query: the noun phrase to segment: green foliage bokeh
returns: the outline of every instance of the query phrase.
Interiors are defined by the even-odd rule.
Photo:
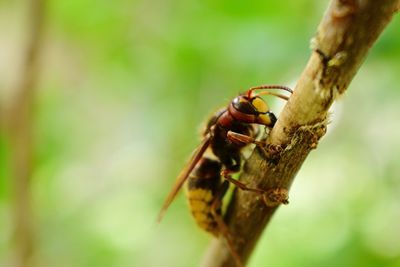
[[[315,31],[328,1],[133,1],[55,0],[48,1],[41,74],[37,90],[35,120],[36,156],[32,185],[37,259],[41,266],[75,267],[108,266],[196,266],[211,238],[196,227],[188,211],[182,193],[174,202],[160,226],[155,223],[157,213],[177,174],[198,142],[198,133],[204,119],[238,93],[251,86],[263,84],[283,84],[293,86],[310,56],[309,42]],[[280,208],[257,248],[248,266],[400,266],[400,179],[399,73],[400,69],[400,20],[396,17],[375,46],[345,95],[333,108],[329,130],[316,151],[312,152],[295,180],[290,196],[291,205]],[[12,58],[19,58],[26,31],[25,7],[23,1],[0,1],[0,29],[9,36],[1,45],[8,55],[0,64],[0,96],[8,96],[6,88],[12,86],[12,73],[18,69]],[[10,151],[5,136],[0,136],[0,264],[9,260],[12,233],[10,185],[7,155]],[[269,99],[275,113],[279,115],[281,102]]]

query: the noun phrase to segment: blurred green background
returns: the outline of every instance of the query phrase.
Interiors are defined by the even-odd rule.
[[[165,266],[184,267],[197,265],[212,237],[197,228],[188,211],[183,193],[176,200],[159,226],[155,222],[158,211],[176,176],[199,141],[198,133],[204,119],[219,107],[224,105],[239,92],[251,86],[263,84],[283,84],[293,86],[310,56],[309,44],[328,1],[160,1],[48,0],[41,71],[36,93],[35,120],[36,156],[32,181],[35,235],[35,257],[39,266],[77,267],[100,266]],[[396,17],[372,50],[344,97],[333,107],[330,128],[317,149],[311,153],[295,180],[290,196],[291,203],[278,211],[250,261],[249,266],[400,266],[400,89],[400,18]],[[28,21],[26,2],[18,0],[0,0],[0,105],[5,105],[11,97],[18,76]],[[2,133],[0,142],[0,266],[8,266],[12,253],[12,211],[8,140]],[[269,99],[275,113],[279,114],[282,102]]]

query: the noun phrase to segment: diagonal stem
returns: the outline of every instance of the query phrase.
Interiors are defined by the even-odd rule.
[[[254,188],[289,190],[294,178],[310,151],[316,148],[318,141],[326,131],[328,110],[337,97],[344,93],[366,56],[368,51],[394,15],[398,10],[400,4],[398,0],[332,0],[321,21],[316,35],[312,41],[312,54],[301,76],[298,81],[293,94],[283,110],[267,141],[270,146],[283,147],[282,151],[256,149],[246,164],[240,180]],[[232,242],[243,262],[247,262],[258,240],[280,204],[276,201],[275,206],[266,206],[260,197],[248,192],[236,190],[229,205],[225,219],[233,238]],[[200,266],[207,267],[222,267],[234,266],[234,262],[222,240],[213,240]]]

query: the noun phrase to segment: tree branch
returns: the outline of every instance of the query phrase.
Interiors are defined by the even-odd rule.
[[[16,89],[15,98],[12,102],[7,118],[8,130],[11,149],[11,175],[13,194],[13,215],[14,237],[14,259],[13,266],[22,267],[33,266],[32,257],[34,249],[34,245],[32,201],[30,181],[32,176],[34,152],[33,143],[33,122],[34,90],[36,86],[38,74],[38,62],[41,44],[44,13],[44,0],[29,0],[28,32],[28,37],[24,54],[23,63],[19,81]]]
[[[269,145],[264,149],[256,148],[244,167],[240,180],[252,187],[271,189],[271,194],[267,196],[270,205],[266,206],[260,197],[246,191],[236,190],[228,207],[225,219],[230,231],[235,249],[244,263],[248,260],[261,234],[280,204],[286,199],[288,191],[294,178],[310,151],[316,147],[319,139],[325,134],[326,130],[328,110],[335,99],[345,91],[365,58],[369,49],[389,22],[394,14],[398,11],[400,4],[398,0],[332,0],[319,26],[315,37],[311,43],[313,52],[306,67],[297,83],[293,94],[281,113],[277,123],[266,140]],[[209,267],[236,266],[223,239],[215,239],[211,244],[200,266]]]

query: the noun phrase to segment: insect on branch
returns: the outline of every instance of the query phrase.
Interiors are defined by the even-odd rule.
[[[232,237],[231,243],[243,263],[246,263],[262,233],[288,191],[297,173],[310,151],[316,148],[319,140],[326,131],[328,110],[337,97],[345,91],[364,60],[368,51],[396,12],[400,4],[398,0],[383,0],[379,1],[369,0],[332,0],[323,17],[318,27],[317,34],[313,39],[312,54],[296,85],[294,92],[281,113],[267,140],[267,149],[256,148],[244,167],[240,180],[249,186],[269,190],[276,193],[271,196],[271,201],[278,200],[267,207],[261,197],[242,190],[235,190],[224,218],[225,222]],[[221,238],[213,240],[204,257],[201,266],[206,267],[222,267],[235,266],[235,261]]]

